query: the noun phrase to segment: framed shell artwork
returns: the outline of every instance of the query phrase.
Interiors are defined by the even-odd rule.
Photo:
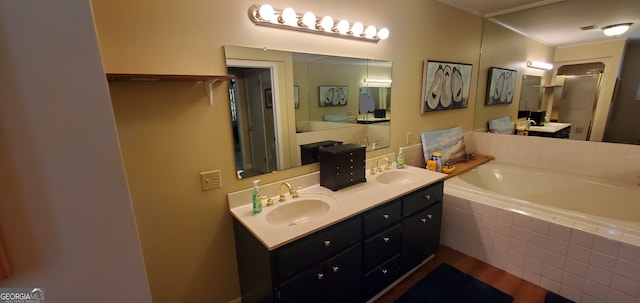
[[[517,71],[513,70],[494,67],[490,67],[488,77],[487,92],[484,105],[512,104],[515,91]]]
[[[472,64],[446,62],[426,60],[423,67],[423,80],[421,104],[421,113],[443,110],[461,108],[466,108],[468,104],[470,86],[472,71]]]
[[[348,101],[348,86],[319,86],[319,107],[332,106],[345,106]]]

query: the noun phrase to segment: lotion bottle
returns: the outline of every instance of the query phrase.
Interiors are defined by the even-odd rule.
[[[405,168],[405,159],[403,151],[403,148],[400,148],[399,151],[398,155],[396,159],[396,167],[397,169],[401,169]]]
[[[253,213],[256,214],[260,213],[262,210],[262,203],[258,185],[258,182],[260,182],[260,180],[254,180],[253,183],[252,199]]]

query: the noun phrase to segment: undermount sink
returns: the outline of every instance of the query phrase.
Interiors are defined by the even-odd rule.
[[[288,200],[284,202],[275,202],[277,205],[266,214],[266,221],[271,224],[281,225],[294,226],[314,221],[320,218],[331,210],[331,208],[338,204],[329,197],[317,197],[318,195],[305,197],[305,195],[302,195],[298,198],[288,198]]]
[[[420,175],[414,172],[407,170],[392,170],[383,172],[375,177],[375,181],[384,184],[408,184],[416,182],[420,180]]]

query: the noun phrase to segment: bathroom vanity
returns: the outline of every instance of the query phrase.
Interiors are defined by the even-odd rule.
[[[568,139],[570,135],[571,123],[566,123],[548,122],[541,126],[531,126],[528,132],[528,136],[535,136],[548,137]]]
[[[364,302],[372,298],[433,255],[439,246],[442,210],[443,180],[446,175],[413,167],[406,169],[384,170],[373,175],[367,174],[367,182],[334,192],[316,184],[300,190],[298,199],[286,194],[287,201],[264,207],[263,213],[250,215],[250,208],[241,202],[246,191],[228,194],[233,220],[238,264],[243,302]],[[290,185],[315,183],[318,174],[312,174],[304,177],[315,180],[289,180]],[[278,192],[279,183],[262,189],[262,192]],[[298,214],[294,203],[300,203],[308,214]]]

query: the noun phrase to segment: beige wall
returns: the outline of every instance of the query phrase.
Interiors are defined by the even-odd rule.
[[[88,1],[58,1],[54,3],[34,0],[0,2],[0,111],[0,233],[12,270],[10,277],[0,281],[0,288],[43,288],[47,302],[150,302],[151,298],[118,143],[118,139],[92,18],[91,8]]]
[[[512,122],[516,122],[520,96],[520,89],[522,81],[522,75],[526,74],[540,76],[544,79],[550,77],[550,72],[545,73],[541,70],[526,67],[526,61],[534,61],[553,62],[554,48],[543,44],[507,29],[491,21],[485,21],[484,26],[482,49],[478,81],[478,96],[474,126],[474,130],[486,130],[488,120],[509,116]],[[517,70],[516,89],[512,104],[484,106],[489,67],[496,67]]]
[[[247,8],[256,3],[247,0],[227,1],[188,0],[176,2],[161,2],[149,0],[92,0],[96,26],[106,72],[189,74],[225,74],[224,45],[233,45],[386,60],[393,61],[393,114],[390,148],[367,153],[370,158],[394,151],[406,144],[406,133],[413,132],[412,144],[419,143],[419,133],[461,125],[465,131],[486,126],[486,120],[504,115],[515,117],[518,105],[484,107],[484,99],[488,66],[516,69],[519,73],[515,98],[519,96],[520,77],[523,73],[550,76],[542,71],[525,68],[526,60],[559,61],[582,60],[582,50],[590,57],[610,57],[611,48],[605,48],[602,53],[590,48],[567,48],[554,55],[554,49],[488,23],[483,46],[482,62],[480,56],[483,19],[431,0],[385,1],[371,5],[371,1],[296,1],[294,8],[388,27],[392,33],[389,39],[376,44],[255,26],[247,18]],[[200,83],[147,84],[141,83],[114,83],[111,87],[112,98],[124,160],[153,298],[157,302],[174,302],[200,299],[203,293],[211,294],[213,301],[227,301],[239,296],[231,218],[227,211],[226,193],[249,188],[251,180],[236,180],[226,84],[215,86],[213,107],[209,106]],[[474,64],[474,68],[468,108],[419,114],[423,61],[428,59]],[[213,169],[222,170],[222,189],[200,192],[198,172]],[[318,170],[318,164],[307,166],[261,176],[263,184]],[[294,110],[287,108],[288,128],[292,127]],[[280,0],[270,3],[281,9],[292,3]]]
[[[605,64],[605,70],[602,76],[596,109],[594,114],[594,118],[589,141],[602,141],[606,125],[617,76],[619,75],[625,45],[625,41],[621,39],[611,40],[611,41],[566,47],[561,47],[556,49],[554,60],[556,68],[565,65],[586,63],[593,62],[601,62]]]
[[[425,114],[419,114],[423,60],[430,59],[478,64],[482,19],[435,2],[421,0],[376,2],[374,6],[368,1],[296,1],[294,8],[313,11],[319,15],[328,14],[388,27],[392,33],[389,39],[376,44],[255,26],[246,18],[248,8],[254,1],[169,1],[92,0],[95,19],[104,65],[106,72],[193,74],[225,74],[224,45],[235,45],[388,60],[393,62],[393,97],[394,107],[390,148],[372,152],[369,157],[396,150],[405,143],[406,132],[414,132],[413,144],[418,143],[420,132],[458,126],[470,131],[473,124],[474,98],[469,101],[469,108]],[[210,301],[223,302],[239,296],[239,291],[231,219],[227,211],[226,193],[250,187],[251,180],[236,180],[226,84],[215,87],[213,107],[209,107],[201,86],[195,83],[154,84],[118,83],[112,86],[111,92],[128,180],[130,187],[152,294],[155,302],[197,301],[206,293]],[[222,189],[200,192],[198,172],[219,168],[222,172]],[[317,170],[316,164],[259,177],[265,183]],[[291,3],[284,1],[274,1],[274,7],[282,7]],[[475,87],[471,86],[470,96],[475,96]]]

